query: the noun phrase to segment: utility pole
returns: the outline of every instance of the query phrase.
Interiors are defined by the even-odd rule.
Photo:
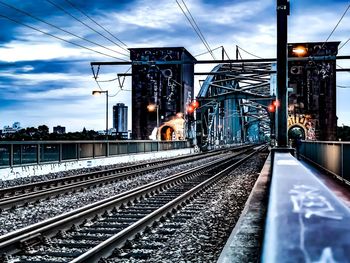
[[[287,35],[287,18],[290,12],[290,4],[288,0],[277,0],[277,104],[276,114],[277,116],[277,122],[275,126],[277,134],[277,141],[278,147],[288,147],[287,118],[288,111],[287,113],[288,102],[287,85],[288,77],[287,79],[288,72],[287,70],[288,66]]]

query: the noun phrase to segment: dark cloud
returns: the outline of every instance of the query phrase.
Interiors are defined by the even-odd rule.
[[[5,63],[0,63],[0,71],[11,71],[16,74],[51,73],[85,73],[89,70],[91,73],[90,66],[88,61],[82,60],[34,60],[30,61],[21,61]]]
[[[41,30],[55,34],[62,32],[41,22],[29,15],[31,15],[44,21],[55,25],[59,27],[66,28],[81,26],[80,23],[66,13],[50,3],[49,1],[43,0],[32,1],[14,0],[8,1],[0,0],[0,16],[1,30],[5,33],[0,34],[0,44],[4,44],[13,40],[18,39],[18,28],[24,28],[27,30],[34,30],[20,24],[21,23],[32,26]],[[126,8],[132,7],[133,1],[118,0],[118,2],[114,1],[86,1],[68,0],[72,3],[79,9],[94,19],[94,16],[104,14],[108,16],[108,12],[122,10]],[[84,21],[90,21],[83,14],[64,0],[50,0],[77,18]],[[16,8],[22,11],[26,13],[19,12]],[[12,22],[10,19],[16,20]],[[95,21],[99,23],[100,21]]]

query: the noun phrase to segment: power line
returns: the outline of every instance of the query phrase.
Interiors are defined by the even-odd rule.
[[[27,12],[17,8],[2,1],[0,1],[0,4],[4,5],[19,12],[28,16],[32,18],[48,25],[59,30],[71,35],[75,37],[90,43],[96,45],[113,52],[123,55],[126,55],[122,53],[109,48],[99,44],[95,42],[79,36],[66,30],[61,28],[35,16]]]
[[[318,50],[317,55],[324,47],[324,46],[330,38],[335,31],[338,26],[346,14],[350,7],[350,4],[349,4],[341,17],[334,28],[333,29],[323,44],[321,48],[321,49]]]
[[[48,2],[52,5],[56,7],[58,9],[62,11],[80,23],[99,35],[108,40],[112,43],[116,45],[124,50],[128,52],[128,50],[121,46],[117,43],[101,33],[96,30],[78,18],[73,15],[65,9],[56,3],[50,0],[45,0]],[[130,55],[126,55],[124,56],[128,56]]]
[[[254,57],[261,59],[264,59],[261,57],[253,54],[238,46],[237,47],[246,53]]]
[[[344,42],[345,43],[341,45],[338,49],[338,51],[344,47],[350,40],[350,38],[348,39]]]
[[[209,53],[209,51],[207,51],[202,53],[201,53],[194,56],[195,57],[196,57]],[[213,49],[210,50],[213,51],[214,51],[222,47],[223,46],[218,46],[220,47],[217,47]]]
[[[86,13],[75,5],[70,1],[68,0],[64,0],[68,3],[74,8],[80,12],[84,15],[94,23],[102,29],[112,37],[118,41],[126,47],[128,46],[122,41],[111,33],[104,27],[97,22]]]
[[[337,68],[338,66],[339,68],[344,70],[345,69],[341,66],[337,64],[336,63]],[[350,74],[349,70],[348,72],[347,70],[346,72]]]
[[[230,60],[230,58],[225,49],[223,46],[218,46],[220,47],[217,47],[213,49],[210,50],[213,51],[214,51],[220,48],[222,48],[223,51],[228,59]],[[209,53],[209,51],[205,52],[199,54],[193,56],[196,57]]]
[[[208,46],[206,41],[204,40],[202,35],[201,34],[195,26],[193,21],[191,21],[191,20],[182,7],[178,1],[179,0],[176,0],[176,2],[184,15],[200,39],[206,48],[213,58],[215,61],[215,57],[211,51],[211,50],[210,46]]]
[[[198,30],[198,31],[202,37],[208,48],[211,50],[210,46],[203,34],[201,30],[195,20],[187,6],[185,2],[183,1],[185,0],[182,0],[182,2],[184,5],[192,20],[194,24]],[[215,57],[211,51],[211,54],[215,60]]]
[[[0,17],[5,18],[16,23],[24,26],[39,32],[43,34],[48,35],[55,38],[60,40],[71,44],[88,50],[102,55],[110,57],[116,59],[126,61],[128,61],[123,59],[109,55],[104,53],[84,46],[70,41],[54,35],[36,28],[32,26],[28,25],[16,20],[9,17],[5,15],[0,14]]]

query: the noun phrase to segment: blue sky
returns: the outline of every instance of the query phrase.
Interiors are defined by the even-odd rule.
[[[51,131],[53,126],[60,125],[65,126],[68,131],[81,131],[84,127],[88,129],[103,130],[105,126],[105,97],[92,97],[91,92],[98,87],[93,78],[90,66],[90,61],[115,61],[115,57],[129,59],[109,49],[124,53],[125,51],[110,41],[102,37],[53,5],[57,5],[101,33],[108,35],[65,0],[0,0],[0,22],[1,27],[0,42],[0,128],[18,120],[23,127],[36,126],[43,124],[48,125]],[[183,46],[194,55],[207,51],[201,42],[182,13],[175,0],[144,0],[126,1],[117,0],[92,1],[68,0],[108,30],[127,45],[120,44],[123,48],[150,47]],[[269,0],[185,0],[188,6],[211,47],[224,46],[230,57],[234,59],[236,45],[254,54],[267,58],[276,57],[276,34],[275,1]],[[292,0],[289,21],[289,31],[288,42],[325,41],[350,3],[349,1],[330,1]],[[350,125],[350,108],[348,104],[350,97],[350,73],[346,72],[337,74],[337,105],[338,125]],[[109,90],[110,126],[112,122],[112,106],[116,103],[124,103],[130,106],[130,80],[127,79],[122,90],[116,81],[100,83],[101,88]],[[350,36],[350,11],[348,11],[329,41],[340,41],[344,43]],[[84,49],[43,34],[9,20],[1,16],[5,16],[80,45],[106,54],[110,57]],[[68,34],[4,5],[4,3],[22,10],[51,24],[108,48],[106,49]],[[117,74],[127,71],[128,67],[101,67],[100,80],[116,79]],[[350,55],[350,42],[339,51],[339,55]],[[195,68],[196,72],[209,70],[214,66],[200,65]],[[337,61],[338,66],[350,68],[350,61]],[[248,54],[242,52],[243,58],[254,58]],[[196,59],[211,59],[207,54]],[[217,50],[217,58],[221,51]]]

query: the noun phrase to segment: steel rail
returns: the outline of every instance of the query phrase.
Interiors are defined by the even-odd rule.
[[[117,195],[83,207],[55,217],[9,233],[0,237],[0,251],[12,253],[20,251],[23,244],[35,243],[42,239],[44,236],[51,237],[61,231],[67,230],[75,224],[81,224],[83,220],[90,220],[97,216],[103,215],[106,211],[121,207],[140,198],[144,198],[148,195],[150,195],[159,189],[164,188],[164,189],[176,183],[182,182],[186,178],[192,178],[200,173],[204,173],[220,164],[224,164],[230,162],[232,158],[236,158],[240,154],[236,154],[231,156],[226,156],[222,159],[213,161],[208,163],[171,176],[134,189]]]
[[[4,210],[25,205],[26,204],[50,197],[91,187],[100,184],[108,184],[108,183],[134,177],[168,167],[208,157],[219,154],[216,152],[208,154],[204,155],[198,155],[194,157],[179,158],[175,160],[169,160],[165,161],[153,162],[154,165],[147,166],[147,164],[140,166],[141,168],[137,169],[127,172],[117,172],[113,174],[109,175],[114,170],[102,171],[101,175],[91,179],[85,179],[85,181],[80,182],[74,182],[68,185],[64,184],[60,184],[57,186],[37,191],[9,197],[0,199],[0,209]],[[51,181],[47,181],[48,184],[52,186]],[[85,175],[84,179],[90,177]],[[62,182],[72,182],[70,180]],[[94,175],[99,172],[93,172]],[[124,166],[124,170],[126,169]]]
[[[168,158],[151,162],[145,162],[138,164],[134,164],[126,166],[108,169],[100,171],[95,171],[87,173],[65,177],[44,181],[26,184],[10,187],[4,188],[0,188],[0,199],[9,196],[11,196],[17,193],[24,193],[41,189],[47,188],[51,186],[55,186],[62,185],[72,182],[77,182],[97,178],[103,176],[127,171],[134,170],[146,167],[153,166],[163,163],[169,162],[173,162],[175,160],[181,160],[188,159],[189,161],[194,160],[194,156],[198,156],[199,158],[203,158],[217,154],[213,151],[205,153],[198,153],[191,156],[184,156]],[[245,145],[245,146],[234,147],[225,149],[228,151],[244,149],[249,146]]]
[[[223,177],[232,171],[236,167],[255,155],[258,150],[255,150],[247,156],[234,163],[229,166],[198,185],[175,199],[169,202],[155,211],[136,222],[115,235],[109,238],[73,260],[69,263],[97,262],[103,257],[107,257],[111,255],[116,247],[120,247],[128,240],[133,238],[137,234],[143,231],[148,227],[152,226],[156,222],[167,217],[169,217],[187,204],[198,195],[199,195]]]

